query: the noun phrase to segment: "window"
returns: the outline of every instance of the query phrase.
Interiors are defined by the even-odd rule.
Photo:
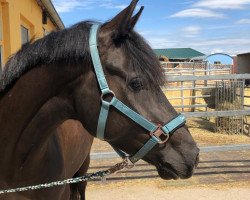
[[[22,45],[28,42],[29,42],[29,30],[23,26],[21,26],[21,39]]]
[[[0,43],[2,40],[3,35],[2,37],[2,33],[3,34],[2,21],[2,17],[0,12]]]
[[[0,45],[0,73],[1,75],[3,65],[2,58],[3,57],[2,54],[2,45]]]

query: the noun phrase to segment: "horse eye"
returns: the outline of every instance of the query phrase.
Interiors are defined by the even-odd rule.
[[[138,92],[143,89],[144,89],[143,84],[140,78],[136,78],[132,79],[129,83],[130,88],[135,91]]]

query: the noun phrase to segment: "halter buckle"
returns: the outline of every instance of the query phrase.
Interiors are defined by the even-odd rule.
[[[150,135],[155,137],[160,141],[157,143],[162,144],[167,142],[169,138],[169,134],[165,133],[162,129],[162,125],[158,125],[157,129],[153,132],[150,132]],[[165,136],[165,138],[161,138],[164,136]]]

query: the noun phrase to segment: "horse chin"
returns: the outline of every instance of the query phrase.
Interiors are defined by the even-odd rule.
[[[165,164],[161,164],[157,166],[157,170],[160,177],[165,180],[169,180],[173,179],[176,180],[180,178],[182,179],[186,179],[190,178],[193,174],[193,170],[188,172],[188,173],[185,174],[179,173],[178,172],[175,168],[173,168],[171,164],[167,163],[163,163]]]
[[[180,177],[179,176],[176,170],[168,163],[163,163],[165,164],[160,164],[157,166],[157,170],[160,177],[165,180],[168,180],[172,179],[176,180]]]

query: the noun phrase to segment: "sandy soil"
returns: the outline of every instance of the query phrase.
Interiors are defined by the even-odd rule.
[[[87,195],[87,199],[98,200],[109,200],[113,199],[118,200],[135,200],[139,199],[144,200],[164,200],[168,199],[175,200],[248,200],[250,195],[250,189],[244,188],[234,188],[221,190],[209,189],[193,189],[171,190],[172,191],[162,190],[153,187],[148,188],[142,187],[128,187],[124,188],[107,190],[102,189],[94,190],[91,194]],[[102,195],[107,194],[109,195]]]
[[[161,187],[156,184],[151,184],[149,182],[139,183],[133,184],[129,183],[120,185],[113,185],[112,187],[109,183],[107,186],[103,185],[93,185],[88,188],[87,193],[87,199],[96,200],[135,200],[139,199],[144,200],[164,200],[168,199],[175,200],[237,200],[248,200],[250,195],[250,182],[246,183],[242,183],[223,185],[215,185],[199,187],[185,188],[181,188],[179,187],[175,188]]]

